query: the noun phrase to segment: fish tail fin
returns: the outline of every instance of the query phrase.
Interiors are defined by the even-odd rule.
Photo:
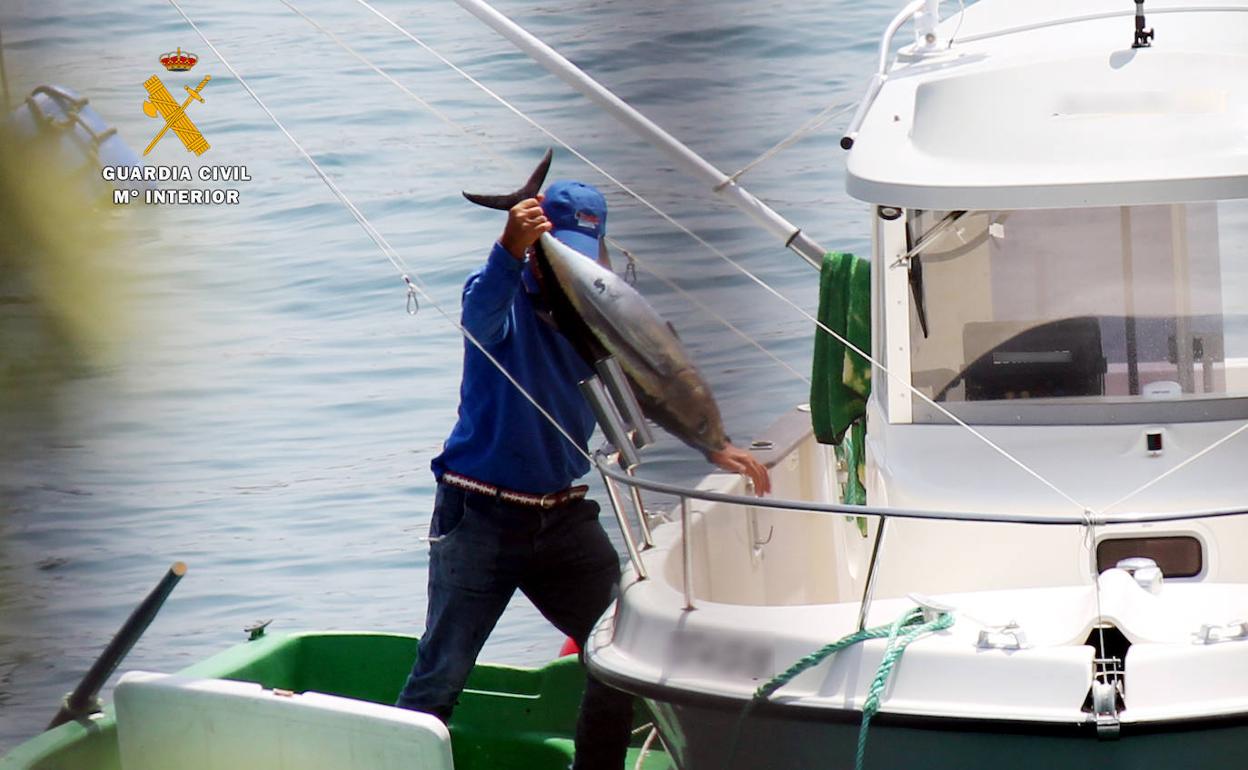
[[[499,210],[507,211],[521,201],[535,197],[540,190],[547,176],[553,156],[553,148],[548,148],[540,161],[524,185],[512,193],[501,195],[489,195],[470,193],[466,191],[462,193],[465,198],[471,202],[484,207]]]

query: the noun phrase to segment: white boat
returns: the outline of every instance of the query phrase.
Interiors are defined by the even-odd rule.
[[[1248,566],[1239,558],[1248,537],[1248,483],[1241,476],[1248,430],[1248,1],[1173,2],[1163,8],[1097,0],[1033,3],[987,0],[940,20],[937,0],[917,0],[886,29],[876,74],[847,136],[849,192],[872,207],[870,290],[842,292],[844,319],[821,332],[813,410],[797,408],[754,444],[772,468],[774,497],[754,499],[738,477],[713,474],[694,489],[656,483],[599,462],[631,553],[619,601],[596,630],[585,656],[597,675],[648,700],[666,752],[632,749],[631,766],[703,768],[919,767],[928,768],[1237,767],[1248,735]],[[0,760],[4,768],[236,766],[249,760],[332,766],[450,766],[450,735],[436,722],[386,707],[414,652],[411,637],[312,634],[262,640],[172,677],[133,673],[119,686],[117,712],[67,722]],[[481,666],[452,727],[461,766],[566,766],[579,672],[570,660],[537,672]],[[677,157],[807,258],[819,257],[814,242],[667,136]],[[598,86],[476,0],[459,0],[609,108],[617,108]],[[869,326],[872,389],[855,415],[861,361],[849,346]],[[836,289],[836,269],[863,276],[867,266],[841,258],[825,260],[824,286]],[[651,517],[643,505],[661,492],[680,499],[669,515]],[[892,58],[893,36],[912,21],[915,41]],[[603,421],[625,447],[622,420],[605,408]],[[659,129],[632,115],[630,126],[662,140]],[[811,418],[842,445],[819,443]],[[331,191],[358,214],[326,174]]]
[[[634,515],[624,490],[676,494],[681,504],[668,516],[645,522],[615,612],[603,619],[586,654],[597,675],[648,700],[666,747],[680,768],[847,767],[855,763],[928,768],[1224,767],[1241,764],[1248,728],[1248,518],[1248,336],[1248,3],[1238,0],[1133,4],[1127,0],[983,1],[939,19],[937,3],[918,1],[899,14],[880,43],[880,67],[846,137],[848,192],[874,211],[870,271],[871,382],[862,456],[815,441],[808,413],[797,408],[760,443],[773,473],[774,497],[754,500],[739,478],[712,474],[693,490],[638,480],[602,464],[621,519]],[[911,640],[859,639],[862,629],[885,627],[910,614]],[[846,646],[792,677],[783,672],[805,656],[843,638]],[[842,496],[860,473],[866,505],[846,506]],[[892,57],[893,37],[911,25],[915,40]]]

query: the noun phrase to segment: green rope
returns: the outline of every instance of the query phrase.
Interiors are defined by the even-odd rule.
[[[908,611],[890,625],[863,629],[825,646],[801,659],[756,690],[751,704],[765,700],[796,677],[839,651],[869,639],[887,638],[888,642],[875,677],[869,687],[862,711],[863,715],[858,738],[855,768],[861,770],[864,765],[866,745],[870,721],[879,710],[881,694],[886,686],[893,669],[907,646],[921,636],[949,628],[955,622],[951,613],[941,613],[932,621],[924,622],[924,611],[917,607]]]

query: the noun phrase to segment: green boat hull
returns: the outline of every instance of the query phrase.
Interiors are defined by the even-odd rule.
[[[573,732],[584,683],[584,668],[570,655],[535,669],[482,663],[475,667],[450,726],[456,770],[567,770],[573,755]],[[384,704],[393,703],[416,655],[416,637],[390,634],[314,632],[270,635],[236,646],[178,673],[192,677],[238,680],[296,692],[319,692]],[[91,719],[68,723],[25,742],[0,760],[0,770],[121,770],[115,723],[111,707]],[[642,767],[653,770],[671,767],[665,754],[657,749],[649,753]],[[628,767],[632,768],[640,752],[639,744],[630,750]],[[638,722],[647,722],[645,707],[638,705]]]

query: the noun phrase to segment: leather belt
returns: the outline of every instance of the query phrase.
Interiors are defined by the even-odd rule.
[[[444,471],[440,479],[441,483],[468,491],[493,497],[514,504],[550,509],[585,498],[588,489],[586,485],[573,486],[560,491],[540,495],[502,488],[452,471]]]

